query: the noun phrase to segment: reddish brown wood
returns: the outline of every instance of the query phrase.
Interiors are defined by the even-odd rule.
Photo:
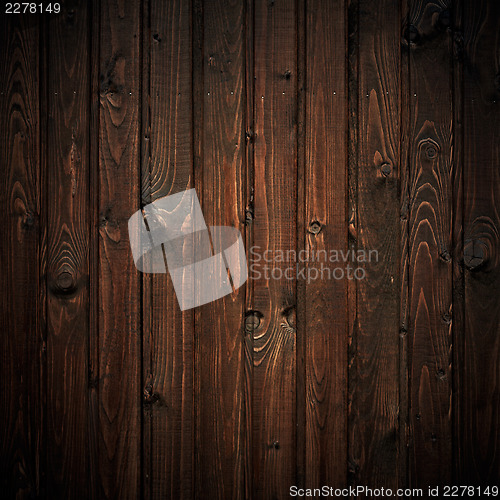
[[[88,198],[89,184],[89,120],[88,107],[89,95],[88,10],[86,2],[76,2],[65,7],[60,15],[46,25],[46,63],[50,70],[46,72],[47,126],[44,141],[46,146],[47,214],[47,385],[46,393],[47,485],[48,495],[55,498],[73,498],[87,495],[89,454],[88,441],[88,398],[89,272],[89,205]]]
[[[148,498],[191,498],[193,494],[193,352],[194,314],[192,310],[180,312],[170,277],[166,274],[144,275],[143,304],[144,354],[143,363],[144,391],[144,489]],[[150,103],[142,106],[143,117],[142,158],[142,196],[143,204],[193,187],[191,58],[191,3],[183,1],[168,2],[152,1],[144,14],[143,57],[143,103]]]
[[[40,218],[42,189],[41,185],[39,85],[40,73],[38,46],[40,30],[38,20],[18,17],[0,16],[0,36],[2,49],[0,56],[0,165],[2,173],[0,187],[0,220],[2,235],[0,250],[2,301],[1,311],[0,366],[0,404],[2,409],[0,419],[0,482],[5,496],[11,498],[28,498],[43,494],[45,466],[43,428],[43,365],[45,340],[44,327],[44,283],[40,279],[43,248],[41,240],[43,222]]]
[[[243,232],[244,228],[246,202],[245,169],[245,95],[243,83],[245,76],[245,3],[241,1],[230,4],[221,0],[216,0],[197,7],[196,11],[203,23],[203,29],[200,35],[201,51],[195,53],[195,57],[203,57],[203,63],[197,61],[193,78],[201,80],[194,93],[195,107],[201,107],[201,120],[195,118],[195,141],[201,141],[201,152],[195,163],[195,187],[199,194],[206,223],[211,226],[232,226]],[[243,498],[245,490],[244,478],[246,469],[244,442],[245,431],[244,363],[243,323],[245,306],[245,288],[241,287],[232,294],[209,304],[199,307],[196,311],[196,445],[195,449],[196,483],[195,497],[200,498]]]
[[[111,0],[101,3],[100,34],[100,52],[99,191],[99,225],[100,229],[99,252],[99,372],[97,378],[99,401],[99,447],[96,467],[99,471],[99,497],[104,498],[137,498],[140,494],[141,446],[141,400],[142,394],[140,370],[141,349],[140,294],[140,280],[131,255],[127,226],[128,219],[140,206],[140,167],[139,158],[140,106],[140,57],[141,13],[138,2],[116,2]]]
[[[288,0],[260,1],[255,2],[254,103],[255,136],[254,153],[255,187],[255,215],[253,230],[253,242],[258,252],[296,249],[297,241],[296,229],[297,169],[297,24],[296,3]],[[278,279],[267,279],[263,275],[254,281],[254,308],[259,318],[253,332],[254,360],[253,383],[253,482],[255,498],[271,498],[282,496],[295,481],[296,467],[296,409],[295,405],[296,369],[296,278],[289,280],[276,274]],[[290,264],[271,262],[271,269],[284,271]]]
[[[500,221],[498,212],[499,200],[500,116],[499,112],[500,88],[498,61],[499,54],[498,37],[500,18],[499,2],[463,0],[463,45],[459,45],[463,59],[463,168],[464,182],[463,215],[463,259],[465,279],[465,308],[463,340],[460,344],[459,387],[459,401],[458,412],[461,419],[457,445],[459,456],[458,476],[462,483],[485,485],[498,484],[500,473],[500,406],[499,371],[500,341],[499,245]]]
[[[414,486],[443,485],[450,484],[451,478],[451,330],[452,298],[452,178],[451,173],[452,135],[452,74],[451,31],[446,29],[450,13],[438,2],[410,2],[408,25],[404,35],[409,47],[409,83],[405,89],[409,94],[409,218],[408,227],[409,297],[409,330],[408,353],[410,388],[410,482]]]
[[[317,272],[323,273],[305,285],[305,306],[306,426],[305,486],[319,488],[325,484],[340,487],[347,483],[347,312],[347,279],[336,280],[332,270],[338,267],[344,269],[344,264],[333,263],[324,257],[334,250],[346,252],[348,232],[346,214],[347,163],[347,145],[346,141],[347,119],[346,60],[345,6],[343,1],[324,2],[319,0],[307,3],[306,18],[306,41],[307,67],[306,75],[305,178],[306,182],[304,231],[306,231],[306,250],[320,256],[317,262],[311,262],[306,265],[312,277]],[[338,30],[331,30],[332,25],[339,26]]]
[[[358,264],[366,270],[366,277],[356,282],[356,318],[353,327],[349,379],[350,406],[349,457],[350,480],[354,484],[396,488],[401,458],[398,454],[399,410],[400,401],[399,382],[399,287],[400,229],[399,180],[404,164],[400,165],[400,22],[399,1],[388,0],[382,4],[361,0],[358,4],[358,23],[354,23],[353,28],[358,30],[357,67],[357,94],[350,99],[357,99],[357,163],[354,179],[356,186],[355,213],[349,214],[352,220],[351,235],[355,241],[354,248],[363,252],[378,251],[378,259],[373,255],[369,262]]]

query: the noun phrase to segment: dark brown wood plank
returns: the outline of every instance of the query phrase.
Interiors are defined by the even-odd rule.
[[[465,317],[458,388],[460,392],[459,411],[461,419],[458,438],[459,467],[458,476],[462,484],[492,485],[499,482],[500,472],[500,287],[499,245],[500,221],[498,210],[500,203],[500,111],[500,88],[498,64],[500,53],[498,38],[500,27],[500,5],[497,1],[475,1],[463,0],[463,143],[464,195],[463,213],[464,217]]]
[[[46,150],[47,276],[47,384],[46,391],[47,491],[50,497],[74,498],[88,495],[88,397],[89,273],[88,251],[89,213],[89,115],[88,111],[89,93],[88,10],[87,2],[66,2],[60,15],[48,20],[46,27],[46,59],[48,70],[46,74],[47,126],[44,138]]]
[[[378,259],[372,254],[370,261],[357,264],[365,270],[366,278],[356,281],[357,316],[351,330],[352,339],[349,375],[350,410],[349,425],[349,463],[351,484],[395,488],[398,483],[398,473],[400,465],[398,434],[399,430],[399,297],[400,232],[399,213],[399,181],[404,165],[400,165],[400,11],[399,1],[372,2],[360,0],[357,7],[358,23],[350,26],[350,30],[357,30],[358,43],[357,52],[357,95],[351,95],[349,99],[357,99],[357,171],[350,181],[356,183],[356,201],[350,231],[355,242],[353,247],[360,252],[378,251]]]
[[[214,0],[195,7],[197,22],[202,21],[201,51],[195,53],[195,58],[202,56],[203,65],[196,59],[194,79],[200,80],[194,94],[195,108],[202,107],[202,115],[195,115],[195,143],[201,141],[201,149],[195,163],[195,184],[207,225],[212,226],[232,226],[243,232],[246,202],[245,167],[245,111],[246,105],[244,88],[245,74],[245,2],[241,0],[230,2]],[[195,497],[200,498],[243,498],[245,493],[244,475],[246,471],[244,441],[245,430],[244,399],[245,370],[244,365],[243,323],[245,303],[245,286],[232,294],[196,309],[196,440],[195,451],[196,482]]]
[[[441,1],[416,1],[410,3],[405,39],[409,46],[409,81],[404,90],[409,93],[409,169],[408,274],[409,297],[408,310],[408,353],[410,388],[410,406],[409,423],[410,427],[409,472],[411,485],[418,487],[451,484],[451,380],[452,248],[452,169],[451,165],[452,143],[452,66],[450,13]]]
[[[144,407],[145,442],[145,497],[150,498],[172,498],[185,499],[193,497],[193,354],[194,314],[192,310],[180,311],[170,277],[166,274],[144,275],[143,304],[145,402]],[[142,198],[144,205],[162,197],[194,187],[193,176],[192,97],[191,2],[180,0],[169,2],[152,0],[144,18],[143,103],[149,102],[149,106],[143,105]]]
[[[139,156],[140,138],[140,62],[141,10],[138,2],[119,2],[111,0],[101,3],[100,34],[100,54],[99,189],[99,225],[100,229],[99,252],[99,358],[97,379],[99,399],[99,448],[96,466],[99,471],[99,498],[137,498],[140,494],[141,445],[141,363],[140,278],[132,257],[129,242],[127,225],[129,217],[140,208],[140,160]]]
[[[347,167],[347,117],[345,5],[343,0],[329,1],[315,0],[306,4],[306,80],[307,84],[305,142],[305,163],[306,197],[305,209],[306,251],[319,257],[307,265],[311,278],[305,288],[306,384],[306,434],[305,485],[309,488],[319,488],[325,484],[340,487],[347,484],[347,292],[348,278],[336,279],[333,270],[339,266],[344,271],[344,264],[330,262],[328,256],[332,250],[347,251],[348,232],[346,214]]]
[[[43,304],[38,300],[44,296],[39,279],[41,256],[40,203],[41,199],[39,143],[40,123],[39,100],[39,20],[28,16],[0,15],[0,37],[2,49],[0,57],[0,167],[2,172],[0,194],[0,211],[2,234],[0,249],[2,301],[0,347],[0,405],[2,409],[0,419],[1,438],[0,451],[0,483],[5,496],[11,498],[31,498],[43,494],[44,451],[41,433],[43,426],[42,385],[42,367],[44,340]]]
[[[297,246],[297,9],[296,2],[289,0],[264,1],[255,1],[254,91],[254,161],[255,179],[253,237],[256,252],[261,254],[268,249],[274,256],[279,251],[296,250]],[[253,384],[253,443],[253,489],[256,498],[281,498],[295,482],[296,468],[296,278],[288,279],[280,275],[291,265],[286,262],[261,263],[261,276],[254,275],[254,309],[258,319],[253,333],[254,359]],[[266,278],[263,263],[275,271],[274,278]]]

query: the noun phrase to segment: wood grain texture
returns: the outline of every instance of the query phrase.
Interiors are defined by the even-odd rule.
[[[140,207],[140,164],[139,160],[140,104],[140,61],[141,11],[137,2],[106,1],[101,3],[100,24],[100,107],[99,138],[99,225],[100,229],[99,252],[99,373],[95,374],[99,399],[99,445],[97,463],[99,478],[99,498],[137,498],[140,494],[141,446],[141,383],[140,364],[141,357],[140,280],[130,252],[127,227],[128,218]]]
[[[423,487],[448,484],[496,485],[500,478],[499,270],[500,7],[495,0],[148,0],[64,0],[61,13],[0,15],[0,208],[2,288],[0,358],[0,484],[8,498],[226,498],[271,499],[288,497],[290,486]],[[139,273],[130,252],[128,217],[154,200],[195,187],[208,225],[232,226],[243,234],[249,267],[248,283],[225,298],[181,313],[169,274]],[[352,265],[367,272],[363,279],[336,279],[327,273],[348,263],[326,261],[326,275],[313,277],[322,260],[295,263],[293,251],[378,251],[378,258]]]
[[[48,112],[46,134],[46,169],[47,188],[51,196],[45,198],[47,222],[47,384],[46,402],[47,437],[47,493],[54,498],[73,498],[87,495],[88,475],[88,368],[87,364],[89,325],[88,311],[89,297],[89,220],[88,187],[89,173],[89,123],[88,104],[89,96],[88,11],[86,2],[73,2],[65,4],[62,15],[48,22],[46,28],[47,73],[46,94]]]
[[[305,486],[318,488],[325,484],[340,487],[347,484],[347,313],[347,279],[339,280],[331,273],[340,264],[331,262],[323,256],[329,255],[331,250],[348,251],[348,233],[346,213],[347,164],[347,145],[346,141],[347,115],[345,6],[343,1],[324,2],[320,0],[306,3],[306,49],[307,59],[306,82],[307,86],[305,144],[305,214],[306,248],[310,254],[321,256],[307,265],[312,278],[318,271],[319,277],[305,284],[305,305],[306,429]],[[331,30],[332,25],[339,26],[337,30]]]
[[[445,2],[435,1],[410,1],[407,31],[404,36],[409,46],[409,82],[405,89],[409,94],[409,220],[408,224],[409,304],[408,356],[410,387],[410,481],[413,486],[444,485],[450,484],[451,478],[452,429],[451,424],[451,360],[452,268],[452,195],[453,191],[451,159],[452,151],[452,53],[450,15]]]
[[[194,430],[193,407],[193,351],[194,311],[180,311],[171,280],[167,274],[144,275],[143,310],[144,349],[143,358],[144,398],[144,479],[146,498],[193,498],[193,434]],[[142,152],[142,199],[144,205],[162,197],[188,189],[193,188],[192,97],[191,3],[183,1],[165,2],[152,0],[144,15],[143,56],[143,103],[150,103],[142,106],[143,117]],[[167,316],[164,311],[172,311]]]
[[[357,95],[352,95],[349,99],[357,99],[357,145],[356,202],[351,231],[356,243],[352,245],[358,252],[378,251],[368,262],[358,264],[366,270],[366,278],[356,281],[356,318],[353,326],[349,376],[350,413],[349,426],[349,458],[350,480],[352,484],[371,484],[393,488],[397,486],[401,458],[398,451],[399,413],[399,286],[400,230],[399,181],[401,172],[405,165],[400,165],[400,37],[399,2],[390,0],[381,5],[360,0],[358,4],[358,23],[353,25],[358,34],[357,63]]]
[[[42,293],[39,278],[42,255],[40,209],[41,187],[40,157],[39,64],[38,46],[40,29],[38,20],[19,18],[15,19],[2,15],[0,19],[0,36],[2,47],[0,63],[0,166],[2,174],[0,193],[0,219],[2,230],[2,243],[0,247],[2,302],[1,312],[0,405],[2,409],[0,420],[0,479],[4,495],[10,498],[31,498],[44,493],[43,473],[45,465],[43,442],[43,362],[44,330]]]
[[[254,124],[255,218],[253,224],[253,243],[260,254],[267,250],[273,253],[297,248],[297,205],[297,21],[296,2],[287,0],[269,2],[260,0],[255,3],[254,18]],[[254,357],[253,384],[253,484],[255,498],[279,498],[295,482],[296,466],[296,399],[295,395],[296,375],[296,278],[289,279],[279,275],[291,264],[284,262],[259,263],[260,278],[257,274],[253,286],[254,309],[259,314],[253,334]],[[275,271],[275,277],[266,278],[263,263]]]
[[[461,355],[459,389],[460,393],[459,412],[461,419],[458,438],[459,460],[459,477],[461,481],[481,485],[498,483],[500,472],[500,340],[499,245],[500,221],[498,212],[499,202],[500,118],[499,51],[500,7],[498,2],[463,0],[463,161],[464,177],[463,234],[465,277],[465,320]]]
[[[198,60],[193,77],[201,82],[195,90],[195,107],[202,107],[202,120],[194,119],[194,126],[202,148],[195,164],[195,187],[200,196],[201,204],[207,226],[233,226],[241,232],[244,228],[246,199],[245,140],[245,113],[246,105],[244,87],[246,61],[245,56],[245,2],[240,0],[230,1],[214,0],[203,4],[197,11],[203,21],[201,51],[194,55],[202,58],[202,66]],[[232,294],[196,309],[196,443],[195,454],[196,482],[195,497],[200,498],[243,498],[245,489],[246,454],[244,448],[245,423],[243,390],[245,381],[243,330],[245,291],[244,286]]]

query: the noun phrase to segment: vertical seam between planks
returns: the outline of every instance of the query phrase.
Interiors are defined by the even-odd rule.
[[[297,130],[296,144],[297,152],[296,187],[296,199],[297,215],[295,223],[296,229],[296,251],[306,247],[306,238],[304,231],[306,220],[307,191],[306,186],[306,149],[305,145],[307,122],[306,118],[307,114],[306,108],[307,66],[306,46],[307,42],[307,0],[296,0],[296,26],[297,92],[296,96]],[[295,344],[296,344],[295,359],[296,366],[295,387],[295,448],[297,456],[295,462],[295,484],[305,483],[306,445],[306,423],[305,404],[307,392],[306,357],[307,352],[304,335],[307,315],[306,285],[296,279],[295,296],[296,320],[297,324]],[[303,299],[299,307],[299,295]],[[298,454],[302,455],[299,461]],[[302,210],[298,210],[302,204]]]
[[[350,65],[349,42],[349,0],[344,0],[344,59],[345,63],[344,76],[344,90],[343,88],[345,102],[344,107],[345,130],[344,135],[346,143],[345,158],[345,195],[344,202],[345,240],[348,251],[349,249],[349,200],[350,186],[349,163],[349,154],[350,150],[349,141],[350,128],[349,105],[350,101],[349,82]],[[343,367],[345,371],[345,385],[344,404],[345,412],[344,433],[346,440],[345,444],[344,469],[344,483],[347,484],[349,475],[349,335],[351,327],[350,322],[351,317],[349,313],[350,309],[349,294],[349,285],[347,284],[345,288],[345,293],[346,321],[344,332],[344,337],[345,343],[344,350],[346,363]]]

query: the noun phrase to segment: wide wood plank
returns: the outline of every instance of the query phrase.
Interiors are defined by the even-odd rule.
[[[140,279],[132,258],[127,227],[128,219],[140,206],[140,164],[139,160],[140,104],[140,54],[141,10],[138,2],[120,2],[111,0],[101,3],[100,16],[100,104],[99,137],[99,267],[98,271],[99,291],[98,373],[93,374],[99,397],[99,437],[97,462],[94,466],[99,470],[98,492],[100,498],[137,498],[140,494],[141,447],[141,399],[142,395],[140,365],[141,356]]]
[[[169,274],[144,274],[143,303],[144,352],[143,356],[144,398],[144,491],[147,498],[168,498],[185,499],[193,497],[193,436],[194,430],[193,407],[193,355],[194,311],[180,311]],[[143,125],[142,142],[142,201],[144,206],[159,198],[194,187],[193,175],[192,98],[191,2],[180,0],[169,2],[151,0],[149,8],[145,5],[143,44],[143,103],[149,102],[148,106],[142,106]]]
[[[306,347],[305,354],[306,376],[306,432],[305,485],[309,488],[319,488],[325,484],[340,487],[347,483],[347,297],[348,276],[338,279],[342,273],[333,270],[339,268],[345,273],[344,265],[329,259],[332,251],[347,251],[348,232],[346,214],[347,164],[347,146],[346,141],[347,115],[345,6],[342,0],[329,1],[315,0],[306,4],[306,82],[305,171],[306,195],[304,229],[306,233],[306,249],[313,258],[306,266],[311,279],[305,283],[305,325]]]
[[[444,3],[439,1],[410,1],[405,40],[409,47],[409,81],[404,90],[409,93],[409,182],[408,263],[409,267],[408,342],[410,412],[409,416],[410,434],[410,481],[412,486],[445,485],[451,482],[451,379],[452,247],[452,170],[451,165],[452,143],[452,65],[450,15]]]
[[[39,281],[42,252],[40,244],[41,236],[40,204],[42,192],[40,167],[39,54],[38,48],[40,28],[38,20],[26,17],[2,15],[0,19],[0,37],[2,49],[0,57],[0,166],[2,174],[0,188],[0,212],[2,235],[0,250],[2,301],[1,311],[0,360],[0,405],[2,409],[0,419],[0,482],[5,496],[11,498],[32,498],[45,493],[43,475],[45,463],[42,430],[44,425],[42,400],[44,343],[45,339],[43,311],[44,283]]]
[[[459,371],[459,414],[461,419],[457,445],[459,456],[458,476],[463,484],[491,485],[498,484],[500,473],[500,270],[499,262],[500,220],[498,209],[500,205],[500,110],[500,87],[498,65],[500,50],[497,37],[500,29],[500,6],[498,2],[484,0],[475,2],[463,0],[463,173],[464,177],[463,224],[463,261],[465,268],[465,319]]]
[[[232,1],[214,0],[195,5],[196,22],[202,21],[200,34],[201,49],[195,53],[194,79],[199,81],[194,90],[194,105],[197,110],[194,121],[196,150],[195,169],[195,184],[207,226],[232,226],[243,232],[245,217],[245,114],[246,105],[244,88],[245,74],[245,2],[241,0]],[[196,482],[195,497],[212,499],[244,497],[245,452],[243,438],[245,434],[244,395],[244,363],[243,324],[245,301],[245,286],[227,296],[196,309],[196,435],[195,454]]]
[[[356,281],[355,297],[357,314],[351,329],[352,341],[349,365],[350,418],[349,423],[349,467],[351,484],[393,488],[397,486],[400,463],[398,435],[399,429],[399,272],[400,247],[399,202],[399,181],[404,164],[400,162],[400,26],[399,1],[388,0],[381,3],[360,0],[356,8],[350,9],[350,15],[358,15],[358,23],[350,22],[350,30],[357,31],[358,48],[352,56],[357,58],[357,73],[350,75],[357,80],[357,95],[352,93],[349,100],[357,100],[357,132],[357,160],[354,164],[356,171],[349,181],[355,183],[355,200],[350,213],[353,248],[361,255],[366,255],[366,261],[355,264],[365,270],[366,276]]]
[[[255,3],[254,18],[254,133],[254,197],[253,245],[260,258],[267,249],[273,257],[280,251],[297,250],[297,6],[294,0],[259,1]],[[253,474],[254,495],[258,498],[279,498],[288,492],[288,488],[295,483],[296,467],[296,278],[287,279],[283,273],[290,266],[289,262],[261,262],[253,279],[253,353],[254,357],[252,422]],[[266,277],[264,265],[269,268]]]
[[[89,70],[87,1],[65,4],[61,14],[46,24],[46,64],[49,69],[46,74],[47,126],[45,135],[47,192],[46,196],[47,292],[47,383],[46,388],[47,436],[47,491],[50,497],[78,498],[87,495],[88,475],[88,361],[89,248],[88,192],[89,188]]]

